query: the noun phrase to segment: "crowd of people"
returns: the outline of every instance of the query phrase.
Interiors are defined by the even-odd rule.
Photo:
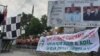
[[[28,45],[29,46],[30,45],[37,46],[39,39],[39,37],[35,37],[35,39],[33,36],[33,38],[21,39],[23,38],[17,39],[16,40],[16,45]]]

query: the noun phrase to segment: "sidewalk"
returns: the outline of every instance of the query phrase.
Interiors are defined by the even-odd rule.
[[[28,50],[16,50],[6,53],[0,53],[0,56],[37,56],[32,49],[30,50],[26,49]]]

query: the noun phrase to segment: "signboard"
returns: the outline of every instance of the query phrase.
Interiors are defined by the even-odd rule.
[[[69,34],[71,34],[75,32],[75,28],[73,27],[64,27],[64,33]]]
[[[52,52],[65,52],[70,51],[78,53],[84,52],[85,53],[93,51],[96,51],[97,53],[99,46],[99,39],[97,30],[99,29],[96,28],[94,29],[82,31],[74,34],[69,34],[55,35],[43,37],[41,37],[38,44],[37,51]]]
[[[67,26],[72,26],[70,27],[74,26],[78,26],[79,28],[79,26],[88,27],[95,27],[100,26],[100,0],[49,0],[48,3],[48,26],[56,26],[60,27]]]

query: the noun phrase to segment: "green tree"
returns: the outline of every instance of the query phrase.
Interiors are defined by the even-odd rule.
[[[39,19],[35,17],[31,14],[27,14],[23,13],[18,15],[22,15],[21,20],[21,30],[24,29],[25,30],[25,34],[22,35],[22,37],[28,36],[31,35],[36,35],[42,32],[43,30],[42,29],[42,25],[39,20]]]
[[[41,17],[41,21],[42,25],[44,31],[45,30],[49,31],[51,28],[52,27],[48,27],[47,24],[47,17],[48,16],[44,15]]]
[[[43,32],[43,28],[41,23],[40,22],[38,18],[32,17],[32,19],[29,24],[26,28],[26,35],[35,35],[39,34]]]
[[[40,34],[45,30],[49,31],[51,28],[52,27],[48,27],[47,24],[47,17],[48,16],[44,15],[40,18],[42,19],[40,20],[32,15],[33,14],[28,14],[22,13],[21,24],[21,29],[22,27],[25,31],[25,36],[34,35]]]
[[[21,14],[17,14],[20,16],[21,15],[22,16],[21,19],[21,28],[19,29],[24,30],[26,31],[24,32],[28,32],[25,30],[28,25],[29,25],[30,21],[33,16],[30,14],[25,14],[24,12]],[[26,38],[27,35],[25,34],[20,35],[24,38]],[[22,32],[22,31],[21,30],[21,32]]]
[[[26,26],[28,26],[29,23],[32,17],[32,16],[33,15],[29,14],[22,13],[21,22],[21,26],[24,30]]]

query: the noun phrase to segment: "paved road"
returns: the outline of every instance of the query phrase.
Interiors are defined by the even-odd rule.
[[[8,53],[0,53],[0,56],[37,56],[34,52],[33,50],[14,50]]]

